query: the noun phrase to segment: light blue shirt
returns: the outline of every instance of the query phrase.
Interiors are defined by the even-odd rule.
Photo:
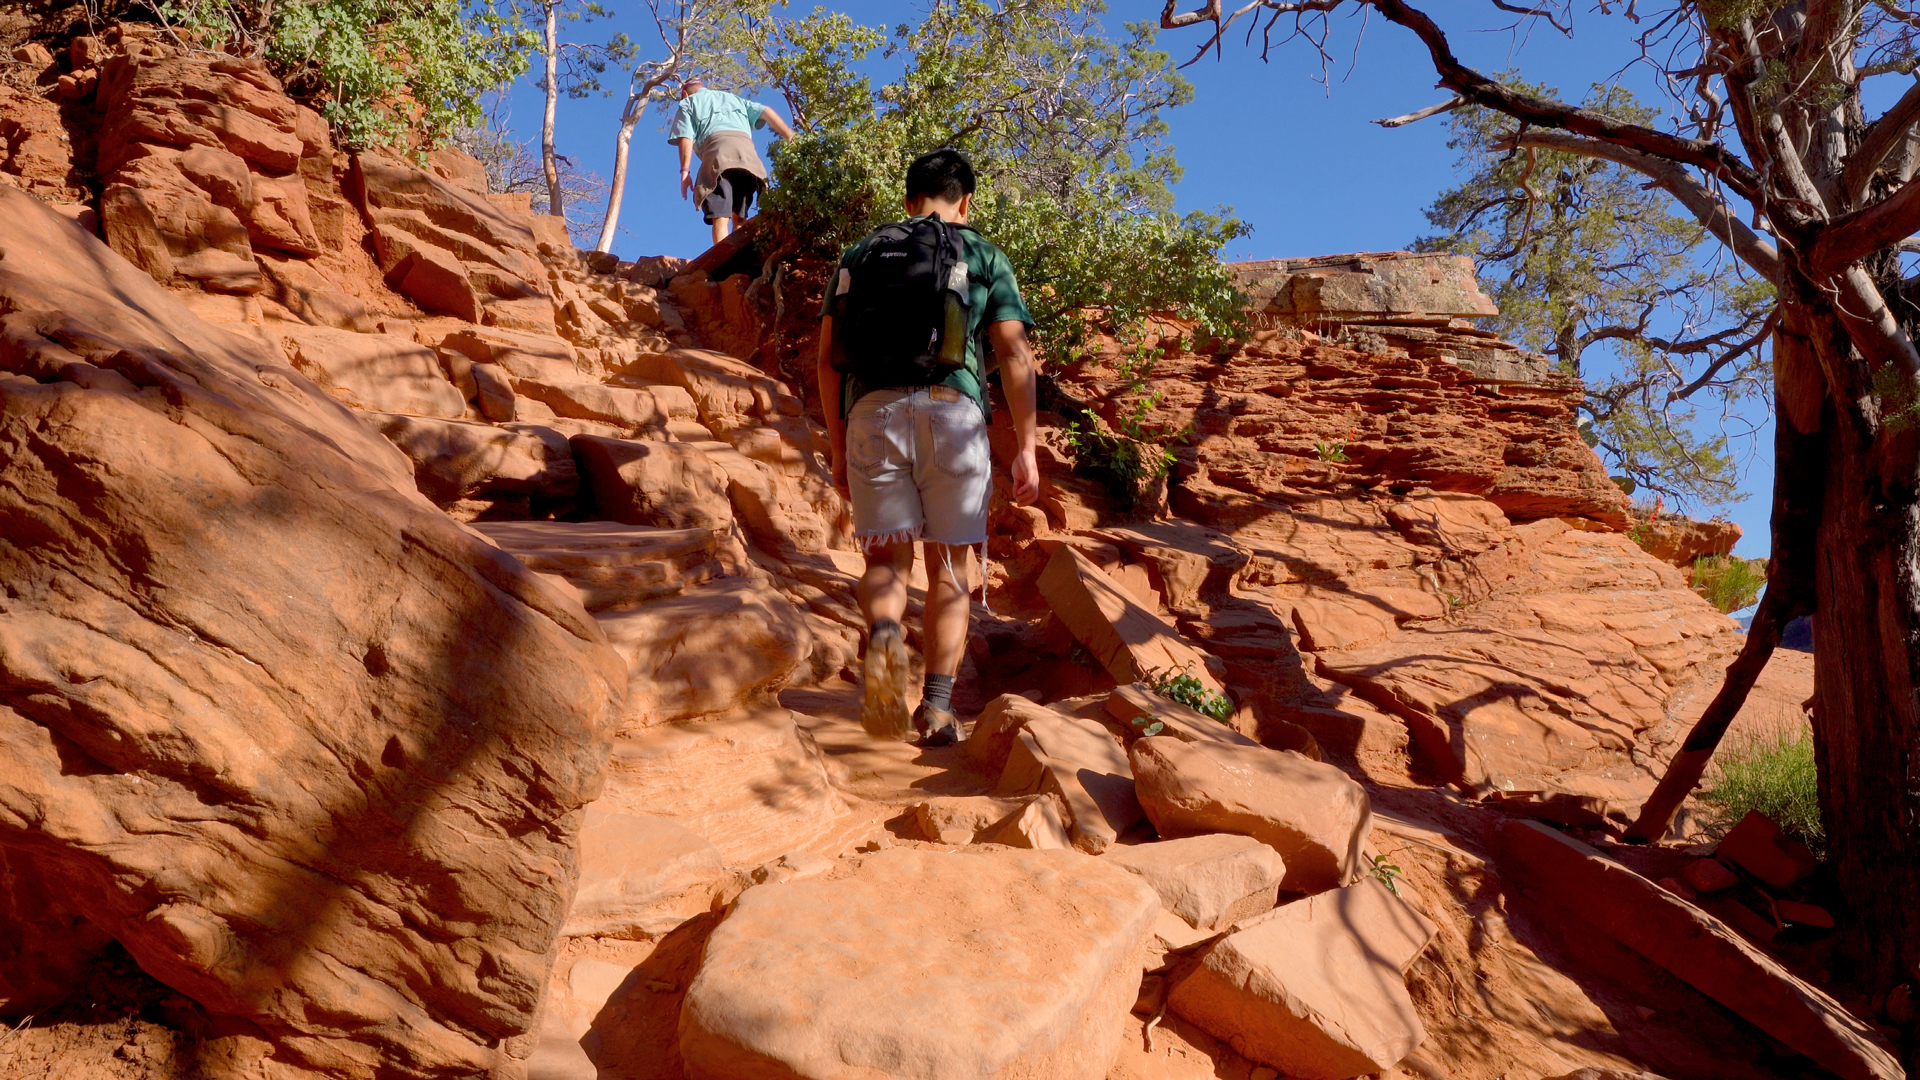
[[[702,88],[683,99],[678,107],[668,138],[669,143],[685,138],[692,139],[696,146],[716,131],[737,131],[750,134],[755,129],[765,126],[764,113],[766,106],[746,100],[728,92]]]

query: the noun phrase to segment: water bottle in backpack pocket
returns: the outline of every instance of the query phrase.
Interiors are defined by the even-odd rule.
[[[966,363],[969,296],[968,271],[960,229],[933,216],[881,226],[870,235],[855,262],[840,270],[836,278],[834,368],[871,387],[907,387],[939,384]]]

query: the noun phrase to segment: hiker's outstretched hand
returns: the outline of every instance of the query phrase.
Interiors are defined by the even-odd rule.
[[[1035,451],[1030,447],[1017,452],[1011,464],[1012,478],[1012,499],[1018,505],[1025,505],[1033,503],[1039,495],[1039,476]]]
[[[847,456],[844,449],[835,448],[830,455],[832,484],[839,493],[844,497],[850,498]]]

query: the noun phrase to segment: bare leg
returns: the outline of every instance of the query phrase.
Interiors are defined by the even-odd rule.
[[[909,582],[915,554],[912,541],[906,541],[872,548],[867,555],[867,568],[858,585],[857,592],[858,601],[869,625],[885,620],[898,623],[905,618],[908,600]]]
[[[923,622],[926,669],[930,673],[953,675],[957,673],[966,644],[970,617],[970,597],[965,581],[969,549],[927,542],[924,546],[929,582]]]
[[[908,540],[871,549],[868,554],[868,564],[857,589],[858,600],[870,631],[863,667],[861,722],[866,731],[877,738],[904,739],[912,732],[907,697],[911,690],[910,659],[899,622],[905,615],[908,596],[908,577],[913,566],[914,547]]]
[[[731,232],[732,220],[728,217],[717,217],[712,224],[712,235],[713,243],[717,244],[726,239]]]

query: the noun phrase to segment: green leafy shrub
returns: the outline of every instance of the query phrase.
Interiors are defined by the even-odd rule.
[[[1823,845],[1824,833],[1819,804],[1816,763],[1812,731],[1804,730],[1795,735],[1781,734],[1754,737],[1721,748],[1716,757],[1708,785],[1698,797],[1709,809],[1709,825],[1720,833],[1730,828],[1749,812],[1756,810],[1778,823],[1784,831],[1803,840],[1818,853]]]
[[[1177,673],[1170,670],[1158,670],[1149,673],[1149,686],[1158,694],[1174,702],[1188,707],[1222,723],[1226,723],[1233,713],[1233,704],[1225,696],[1211,691],[1196,677],[1186,670]]]
[[[1101,485],[1127,510],[1133,509],[1170,470],[1175,459],[1169,451],[1153,443],[1097,428],[1075,421],[1065,431],[1065,444],[1074,458],[1074,472]]]
[[[336,140],[348,150],[379,146],[414,152],[436,146],[454,131],[483,121],[482,95],[525,72],[535,37],[514,18],[482,3],[445,0],[164,0],[148,7],[182,41],[244,57],[265,59],[293,95],[314,105],[331,124]]]
[[[1315,454],[1322,462],[1343,463],[1350,461],[1350,457],[1346,452],[1346,445],[1342,443],[1315,442]]]
[[[1767,561],[1759,559],[1749,560],[1730,555],[1726,556],[1702,556],[1695,561],[1691,574],[1691,588],[1725,614],[1737,611],[1753,604],[1767,581]]]

